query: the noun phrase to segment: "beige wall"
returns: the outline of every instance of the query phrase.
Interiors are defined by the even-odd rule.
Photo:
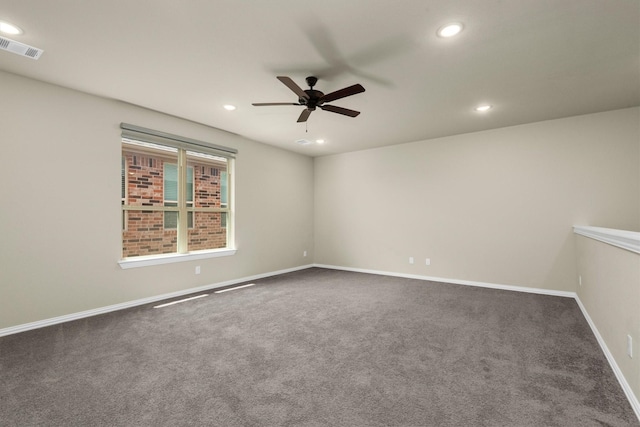
[[[621,371],[635,394],[636,398],[640,398],[640,255],[611,245],[582,236],[575,235],[578,266],[578,272],[582,279],[582,284],[578,286],[577,292],[580,299],[603,339]],[[633,342],[633,359],[627,355],[627,335],[631,335]]]
[[[321,264],[564,291],[575,291],[577,282],[572,225],[576,224],[633,230],[640,230],[640,155],[639,108],[632,108],[430,140],[315,159],[315,262]],[[414,266],[407,263],[410,256],[416,257]],[[425,266],[425,258],[431,258],[431,266]]]
[[[0,72],[0,90],[2,94],[0,176],[0,199],[2,203],[0,226],[0,329],[26,323],[167,293],[312,263],[313,227],[313,161],[309,158],[245,139],[225,132],[126,104],[89,95]],[[121,253],[120,173],[121,146],[119,123],[125,122],[239,149],[236,165],[236,240],[238,253],[234,256],[173,264],[122,270],[117,263]],[[201,265],[202,274],[194,275],[195,265]],[[310,257],[301,257],[304,250],[309,250]]]
[[[0,90],[4,97],[1,120],[0,195],[3,205],[0,214],[0,329],[133,300],[313,263],[576,292],[577,273],[571,225],[580,224],[634,230],[640,229],[640,108],[634,108],[312,159],[174,117],[0,72]],[[237,162],[236,239],[238,254],[229,257],[125,270],[116,265],[120,255],[120,121],[238,148],[240,153]],[[90,181],[76,179],[89,173],[96,178]],[[194,265],[201,265],[202,274],[195,276]],[[414,266],[407,263],[408,256],[416,257]],[[432,266],[423,265],[426,257],[431,258]]]

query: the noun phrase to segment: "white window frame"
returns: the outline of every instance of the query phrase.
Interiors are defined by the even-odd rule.
[[[220,257],[234,255],[236,251],[235,244],[234,197],[235,157],[237,150],[162,132],[122,123],[121,127],[123,140],[131,140],[158,144],[178,149],[178,180],[180,188],[178,192],[178,226],[177,253],[140,256],[120,259],[117,263],[124,269]],[[227,158],[227,206],[216,208],[187,206],[186,196],[187,186],[187,150]],[[223,248],[194,251],[188,252],[188,229],[187,212],[219,212],[226,215],[227,246]],[[121,207],[125,213],[130,210],[174,210],[161,206],[131,206],[125,205]]]

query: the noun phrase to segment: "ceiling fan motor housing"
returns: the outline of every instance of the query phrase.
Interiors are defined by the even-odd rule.
[[[309,97],[309,99],[299,98],[299,103],[308,107],[308,108],[313,110],[318,105],[322,104],[322,102],[319,102],[324,95],[324,93],[317,90],[309,89],[304,91]]]

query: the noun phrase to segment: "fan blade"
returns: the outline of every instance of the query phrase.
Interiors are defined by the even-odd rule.
[[[291,90],[300,98],[309,99],[309,97],[291,78],[284,76],[278,76],[277,79],[281,81],[284,84]]]
[[[291,105],[298,106],[303,104],[293,103],[252,103],[253,106],[274,106],[287,105]]]
[[[308,118],[312,111],[313,110],[305,109],[304,109],[299,117],[297,121],[298,123],[302,122],[306,122]]]
[[[323,110],[328,111],[352,117],[356,117],[361,113],[358,111],[352,110],[341,107],[330,105],[329,105],[318,106]]]
[[[320,102],[329,102],[346,97],[359,93],[366,91],[363,86],[359,84],[356,84],[325,95],[321,98]]]

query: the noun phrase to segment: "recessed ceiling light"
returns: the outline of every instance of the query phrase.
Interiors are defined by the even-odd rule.
[[[223,106],[225,107],[224,108],[229,111],[232,111],[236,109],[236,107],[232,105],[228,104]]]
[[[460,23],[450,23],[439,28],[437,32],[437,36],[445,38],[452,37],[458,34],[462,31],[463,27],[464,26]]]
[[[475,108],[475,111],[480,112],[485,112],[490,110],[491,108],[492,110],[492,106],[487,104],[483,104]]]
[[[22,29],[21,29],[15,25],[4,21],[0,21],[0,32],[11,35],[19,35],[23,33]]]
[[[325,140],[323,139],[318,139],[317,138],[316,143],[320,144],[324,144]]]

